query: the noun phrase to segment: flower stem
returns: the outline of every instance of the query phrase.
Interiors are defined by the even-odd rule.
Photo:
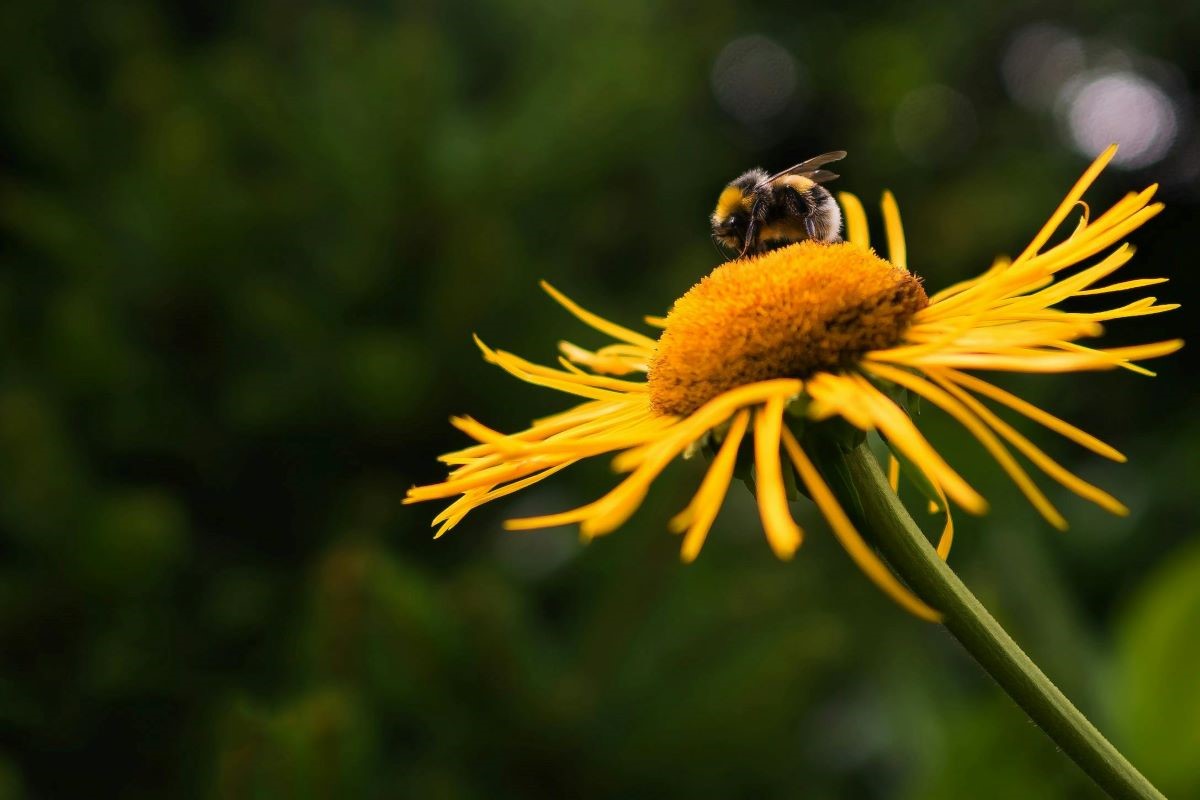
[[[873,454],[864,443],[848,450],[831,442],[820,450],[820,466],[847,512],[860,517],[865,532],[872,536],[895,570],[926,602],[943,613],[945,627],[1012,698],[1082,770],[1112,797],[1165,800],[1162,794],[1096,729],[1018,646],[935,551],[887,483]]]

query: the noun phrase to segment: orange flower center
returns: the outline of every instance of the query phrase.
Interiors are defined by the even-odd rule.
[[[864,249],[848,243],[820,244],[805,241],[752,258],[722,264],[677,300],[669,313],[647,376],[651,403],[656,414],[685,416],[720,394],[745,384],[776,378],[804,378],[818,371],[839,371],[852,366],[867,351],[898,345],[911,317],[929,302],[918,278]]]

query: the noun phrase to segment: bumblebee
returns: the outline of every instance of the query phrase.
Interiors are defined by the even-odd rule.
[[[836,179],[838,175],[820,167],[846,157],[846,151],[834,151],[810,159],[773,175],[760,168],[751,169],[729,183],[721,193],[711,218],[712,234],[715,241],[738,252],[738,258],[760,254],[798,241],[841,242],[842,214],[834,198],[821,184]]]

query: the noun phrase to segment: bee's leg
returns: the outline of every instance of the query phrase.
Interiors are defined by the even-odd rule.
[[[757,239],[759,229],[766,219],[768,208],[766,203],[759,201],[752,206],[749,216],[749,220],[745,235],[743,248],[738,258],[744,258],[747,254],[760,252]]]
[[[783,205],[789,217],[803,220],[808,240],[819,240],[819,232],[814,217],[817,207],[816,203],[810,192],[800,192],[788,186],[781,189]]]
[[[804,217],[805,227],[809,240],[816,241],[820,241],[824,239],[824,232],[818,228],[818,204],[811,191],[803,194],[802,198],[805,208]]]
[[[748,224],[744,239],[743,247],[737,258],[740,259],[745,258],[752,246],[757,236],[758,220],[752,217]]]

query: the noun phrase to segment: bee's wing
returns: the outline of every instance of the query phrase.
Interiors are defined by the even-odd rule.
[[[823,154],[807,160],[775,174],[769,177],[765,183],[771,183],[785,176],[803,174],[813,180],[819,182],[831,180],[838,176],[834,173],[818,168],[824,165],[842,159],[847,155],[846,151],[840,150]]]
[[[831,181],[841,177],[836,173],[823,169],[819,169],[811,172],[801,172],[800,174],[817,183],[822,183]]]

